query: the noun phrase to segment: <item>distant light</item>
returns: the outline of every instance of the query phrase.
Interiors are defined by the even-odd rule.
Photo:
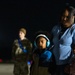
[[[0,58],[0,62],[3,62],[2,58],[1,60]]]

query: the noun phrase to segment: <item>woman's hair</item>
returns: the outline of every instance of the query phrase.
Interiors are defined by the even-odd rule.
[[[75,16],[75,8],[72,6],[67,5],[63,7],[61,12],[60,17],[61,19],[61,17],[65,11],[66,9],[69,13],[69,15],[68,19],[72,18],[71,17],[71,16]]]

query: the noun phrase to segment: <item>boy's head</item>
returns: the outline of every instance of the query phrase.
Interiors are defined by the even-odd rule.
[[[20,40],[21,38],[25,38],[26,33],[26,29],[24,28],[20,28],[19,32],[19,36]]]
[[[34,45],[36,45],[34,46],[40,49],[44,49],[50,46],[50,41],[48,37],[46,36],[48,35],[42,34],[41,33],[39,34],[35,37]]]

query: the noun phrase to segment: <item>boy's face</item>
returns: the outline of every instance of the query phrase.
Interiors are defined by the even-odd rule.
[[[37,47],[40,49],[45,49],[46,48],[46,44],[47,40],[43,37],[39,37],[37,41]]]
[[[20,39],[25,37],[25,34],[21,31],[19,31],[19,37]]]

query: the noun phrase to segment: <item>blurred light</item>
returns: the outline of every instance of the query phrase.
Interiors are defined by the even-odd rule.
[[[1,60],[0,58],[0,62],[3,62],[2,58]]]

